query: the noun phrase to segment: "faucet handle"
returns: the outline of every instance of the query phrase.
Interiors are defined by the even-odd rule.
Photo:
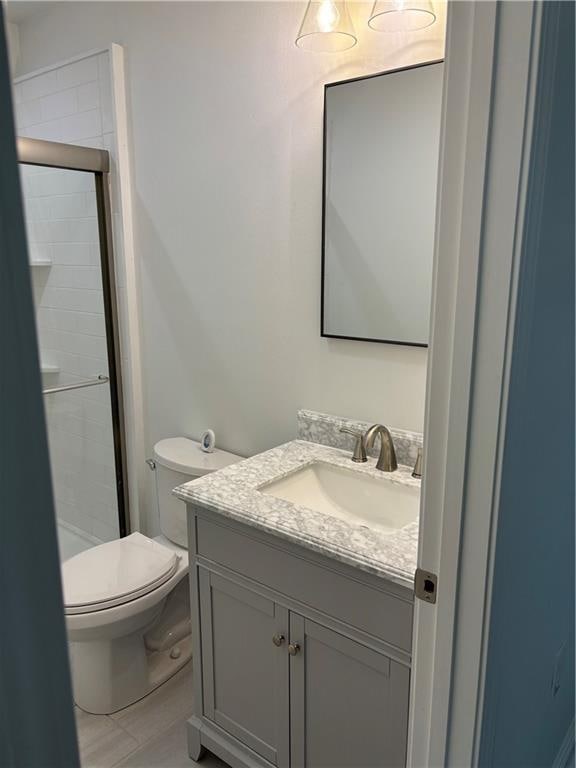
[[[364,435],[361,431],[346,427],[341,427],[339,432],[349,434],[355,437],[356,441],[353,453],[352,460],[357,463],[363,463],[367,461],[365,445]]]
[[[416,461],[412,473],[412,477],[419,479],[422,477],[422,458],[423,454],[421,445],[418,449]]]

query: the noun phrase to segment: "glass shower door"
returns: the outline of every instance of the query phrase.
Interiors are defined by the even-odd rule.
[[[114,296],[107,258],[105,223],[97,173],[88,171],[21,163],[21,170],[31,274],[35,305],[46,416],[61,558],[66,559],[83,550],[126,533],[126,507],[124,495],[121,405],[118,370],[116,365]]]

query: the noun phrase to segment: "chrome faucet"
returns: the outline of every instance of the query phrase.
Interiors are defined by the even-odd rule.
[[[397,468],[397,460],[393,440],[388,428],[380,424],[373,424],[366,432],[364,436],[364,446],[368,452],[373,446],[375,440],[378,435],[380,436],[381,446],[379,457],[375,468],[385,472],[394,472]]]

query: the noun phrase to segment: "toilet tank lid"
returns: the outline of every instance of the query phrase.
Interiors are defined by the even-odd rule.
[[[198,442],[182,437],[174,437],[161,440],[154,445],[154,459],[163,466],[176,471],[193,476],[200,476],[223,468],[231,464],[241,461],[243,457],[216,448],[211,454],[202,450]]]

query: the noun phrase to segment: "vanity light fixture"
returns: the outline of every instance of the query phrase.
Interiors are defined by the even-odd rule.
[[[432,25],[437,19],[430,0],[375,0],[368,24],[373,30],[387,32],[403,32],[420,30]]]
[[[304,50],[319,52],[334,52],[343,51],[356,45],[357,40],[353,25],[345,2],[338,0],[309,0],[307,8],[295,44]]]

